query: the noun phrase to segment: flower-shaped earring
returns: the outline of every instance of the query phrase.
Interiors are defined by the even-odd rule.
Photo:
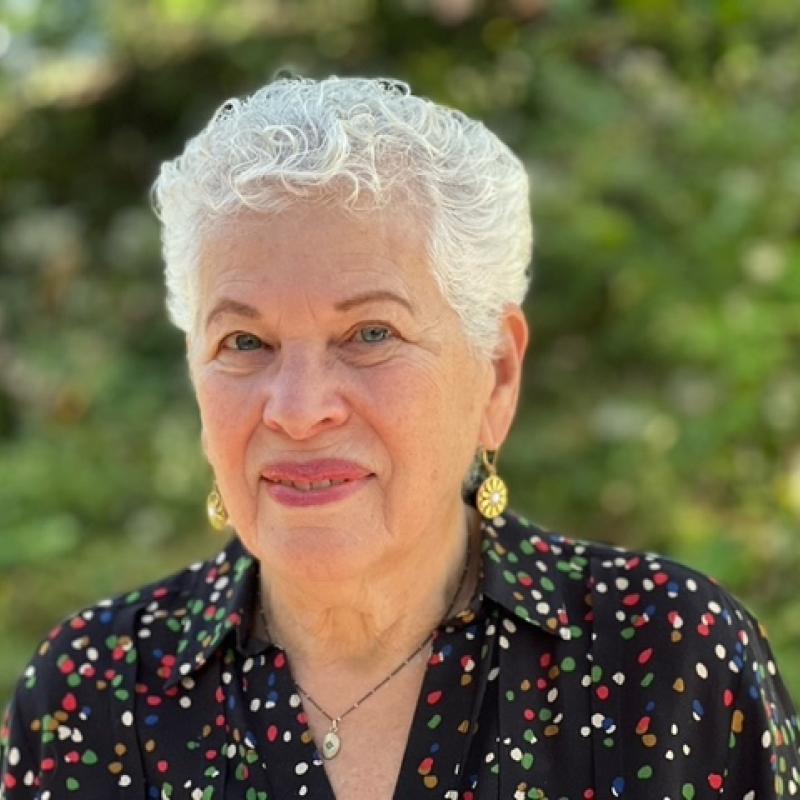
[[[508,489],[505,483],[497,474],[496,466],[497,450],[489,451],[482,448],[481,454],[483,464],[488,474],[478,489],[476,497],[476,507],[484,518],[493,519],[503,513],[508,505]]]

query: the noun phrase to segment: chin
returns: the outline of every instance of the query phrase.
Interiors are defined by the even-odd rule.
[[[259,532],[257,549],[254,553],[262,562],[267,570],[271,569],[300,581],[340,581],[357,577],[370,570],[379,553],[373,553],[371,558],[362,540],[352,528],[317,525],[306,525],[276,530],[273,526]]]

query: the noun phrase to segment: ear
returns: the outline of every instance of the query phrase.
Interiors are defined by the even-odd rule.
[[[480,430],[480,443],[487,449],[496,451],[505,440],[509,431],[516,411],[520,388],[524,355],[528,343],[529,331],[527,321],[520,306],[509,305],[504,312],[501,324],[502,328],[500,344],[497,353],[492,360],[493,374],[493,386],[484,413]]]

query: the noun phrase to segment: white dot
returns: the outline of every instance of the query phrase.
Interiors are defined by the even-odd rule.
[[[133,715],[131,711],[125,711],[122,716],[121,719],[122,724],[127,727],[131,727],[133,723]]]
[[[708,675],[708,671],[706,666],[702,662],[698,662],[695,667],[696,672],[698,676],[702,679],[707,679]]]
[[[308,762],[298,762],[295,767],[295,772],[297,775],[301,775],[305,774],[308,770]]]

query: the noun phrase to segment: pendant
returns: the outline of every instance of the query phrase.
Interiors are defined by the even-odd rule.
[[[327,760],[333,759],[339,752],[341,745],[341,741],[336,732],[336,728],[334,727],[326,734],[323,740],[322,751],[323,757]]]

